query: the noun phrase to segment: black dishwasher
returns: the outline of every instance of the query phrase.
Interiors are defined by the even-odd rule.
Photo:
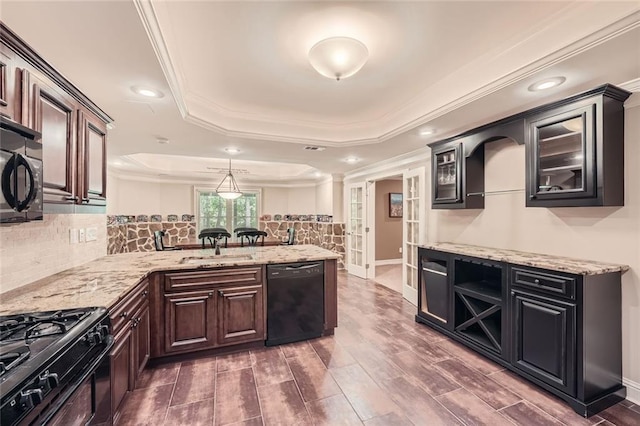
[[[267,335],[266,346],[272,346],[321,336],[324,328],[324,261],[310,262],[267,265]]]

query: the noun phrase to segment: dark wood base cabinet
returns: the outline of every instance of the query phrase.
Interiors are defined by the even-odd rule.
[[[622,383],[621,291],[621,271],[592,275],[581,275],[514,264],[419,247],[418,253],[420,261],[417,322],[425,324],[460,342],[565,400],[579,414],[588,417],[624,399],[627,390]]]
[[[145,367],[150,357],[149,298],[149,281],[145,279],[122,299],[110,310],[110,314],[114,339],[114,346],[111,352],[111,393],[113,422],[115,425],[120,415],[120,409],[125,398],[129,392],[134,390],[138,379]]]

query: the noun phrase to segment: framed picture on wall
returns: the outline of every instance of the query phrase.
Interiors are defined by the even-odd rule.
[[[394,217],[398,218],[403,216],[403,193],[389,193],[389,217]]]

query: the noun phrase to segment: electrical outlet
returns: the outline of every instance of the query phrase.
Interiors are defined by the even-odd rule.
[[[94,241],[97,240],[97,229],[96,227],[92,227],[90,228],[86,228],[86,242]]]
[[[78,234],[77,229],[70,229],[69,232],[69,240],[70,244],[77,244],[78,242]]]
[[[402,253],[402,247],[399,247],[399,253]]]
[[[79,230],[78,228],[78,240],[80,243],[84,243],[85,241],[85,230],[84,228],[80,228]]]

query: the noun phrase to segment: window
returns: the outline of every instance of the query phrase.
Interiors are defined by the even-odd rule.
[[[198,233],[201,229],[210,228],[225,228],[228,232],[233,233],[234,228],[243,227],[251,227],[258,228],[258,215],[260,196],[259,191],[245,191],[242,196],[234,200],[227,200],[217,195],[214,189],[205,188],[196,188],[195,192]]]

